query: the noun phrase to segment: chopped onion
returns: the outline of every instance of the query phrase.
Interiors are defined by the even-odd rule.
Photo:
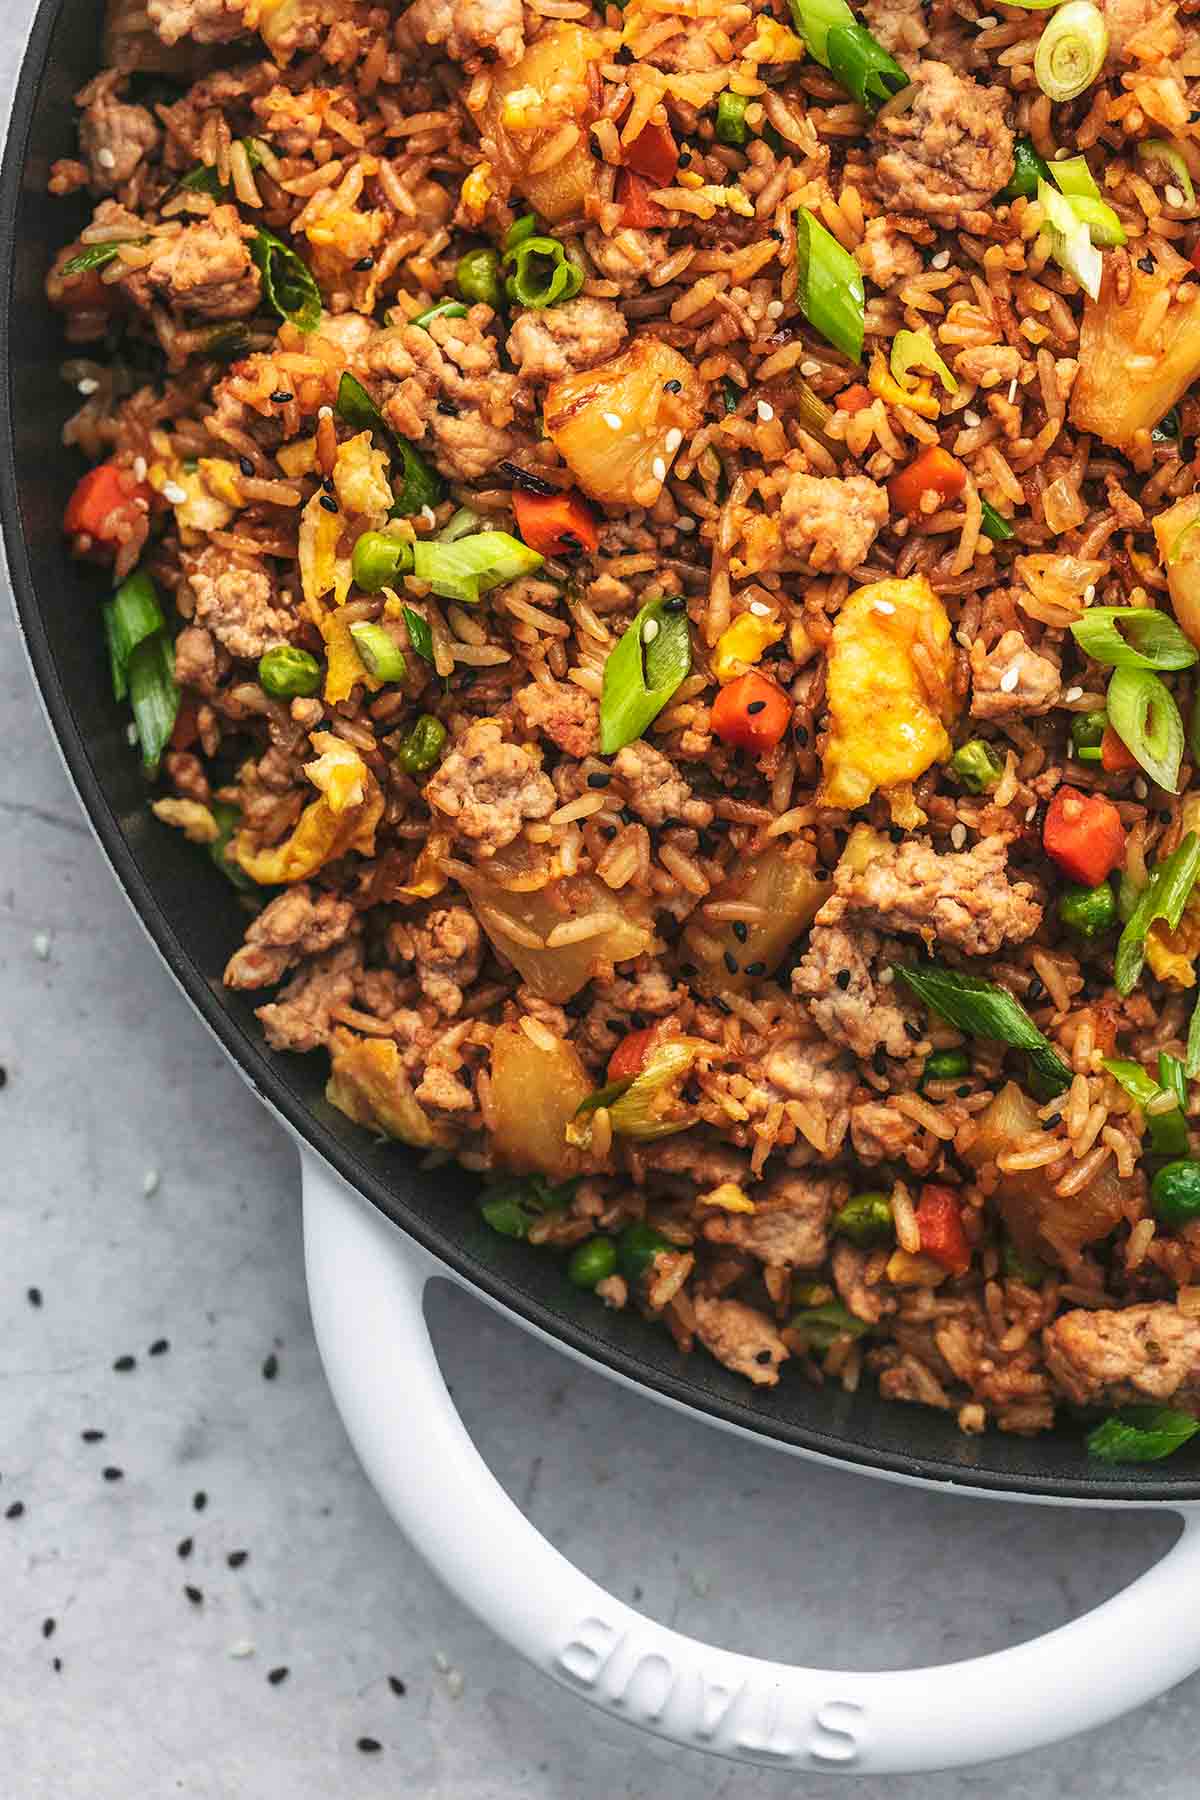
[[[1034,71],[1039,87],[1054,102],[1066,102],[1083,93],[1099,76],[1108,50],[1109,36],[1103,15],[1092,0],[1068,0],[1048,23],[1039,40],[1035,54]]]

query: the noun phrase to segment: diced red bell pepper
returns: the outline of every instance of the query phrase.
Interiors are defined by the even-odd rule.
[[[144,483],[136,483],[128,472],[111,460],[93,467],[78,483],[68,503],[64,517],[65,530],[70,536],[87,535],[100,542],[116,544],[120,540],[123,526],[134,523],[142,509],[138,502],[149,504],[153,491]]]
[[[935,1184],[928,1184],[923,1187],[915,1215],[920,1235],[921,1252],[937,1262],[954,1276],[962,1276],[970,1266],[971,1254],[964,1230],[960,1203],[953,1189]]]
[[[546,496],[518,491],[513,494],[513,506],[520,535],[528,546],[546,556],[567,554],[581,550],[592,552],[598,548],[600,533],[595,515],[579,493],[572,489]]]
[[[1198,241],[1191,254],[1190,260],[1192,266],[1200,274],[1200,241]]]
[[[861,383],[855,383],[843,390],[836,398],[837,408],[851,414],[857,413],[870,405],[873,397],[867,387]]]
[[[892,477],[888,484],[888,491],[893,507],[912,519],[920,515],[922,495],[932,490],[943,502],[958,498],[964,490],[967,472],[964,465],[939,446],[933,445],[921,452],[909,465]]]
[[[666,188],[674,182],[678,166],[678,150],[672,134],[666,126],[648,123],[625,151],[626,165],[636,173],[648,179],[654,188]]]
[[[1103,795],[1088,795],[1065,785],[1058,789],[1048,809],[1043,830],[1043,845],[1047,854],[1070,879],[1088,887],[1097,887],[1122,862],[1125,852],[1125,830],[1116,806]]]
[[[711,710],[712,729],[724,744],[761,755],[775,746],[787,731],[792,715],[792,703],[788,696],[774,681],[753,670],[722,687]]]
[[[1109,773],[1127,772],[1135,770],[1140,766],[1132,753],[1111,726],[1105,726],[1101,743],[1101,763],[1104,770]]]
[[[623,1038],[610,1057],[607,1073],[610,1082],[637,1076],[644,1068],[653,1048],[658,1031],[658,1026],[651,1026],[631,1032]]]
[[[620,222],[622,226],[637,229],[646,229],[668,224],[670,216],[664,208],[649,198],[650,194],[659,184],[648,180],[628,167],[618,171],[615,189],[615,199],[622,207]]]

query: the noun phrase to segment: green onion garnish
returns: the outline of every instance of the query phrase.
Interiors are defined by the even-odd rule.
[[[1185,744],[1182,719],[1173,696],[1159,677],[1144,669],[1119,668],[1112,675],[1106,697],[1106,710],[1113,729],[1151,779],[1166,791],[1175,793]]]
[[[1121,1409],[1092,1430],[1087,1439],[1087,1453],[1100,1460],[1115,1463],[1141,1463],[1159,1460],[1172,1454],[1188,1442],[1200,1429],[1200,1419],[1191,1414],[1170,1408],[1140,1405]]]
[[[1038,184],[1037,197],[1043,208],[1046,220],[1045,228],[1053,258],[1065,272],[1072,276],[1093,300],[1099,297],[1103,266],[1099,250],[1093,245],[1088,226],[1075,210],[1071,200],[1043,178]],[[1087,4],[1089,0],[1069,0],[1069,4]]]
[[[856,363],[861,360],[865,323],[865,303],[863,277],[857,263],[806,207],[797,212],[796,241],[799,303],[806,319],[819,333]]]
[[[455,278],[457,288],[463,299],[469,303],[486,303],[498,312],[503,307],[504,295],[503,285],[500,275],[500,259],[495,249],[483,248],[466,252],[457,262]]]
[[[607,756],[639,738],[662,709],[691,670],[691,642],[686,610],[672,608],[660,597],[643,606],[608,657],[605,665],[600,712],[601,752]]]
[[[127,577],[103,609],[113,675],[114,695],[119,700],[126,696],[129,659],[139,645],[159,632],[165,631],[165,621],[154,581],[140,569]]]
[[[264,298],[279,315],[305,333],[311,333],[320,325],[322,314],[322,299],[320,290],[310,270],[297,253],[270,232],[260,228],[251,244],[251,255],[261,274]]]
[[[1039,180],[1049,180],[1051,172],[1049,166],[1037,151],[1029,137],[1018,137],[1014,145],[1014,165],[1013,174],[1008,183],[995,197],[998,202],[1010,201],[1020,197],[1031,197],[1036,194]],[[1018,0],[1010,0],[1015,5]]]
[[[1072,634],[1085,653],[1097,661],[1116,668],[1151,670],[1180,670],[1193,666],[1200,658],[1200,654],[1175,621],[1162,611],[1152,607],[1093,607],[1071,625]]]
[[[911,79],[866,28],[856,22],[852,24],[835,24],[826,34],[826,49],[830,73],[863,109],[872,114],[909,84]]]
[[[1075,716],[1070,727],[1070,739],[1076,760],[1097,762],[1101,760],[1101,748],[1104,732],[1107,725],[1107,713],[1101,709]]]
[[[543,564],[543,556],[506,532],[487,532],[466,537],[450,544],[435,540],[418,540],[413,547],[413,576],[427,583],[439,596],[468,604],[476,604],[484,592],[533,572]]]
[[[1083,155],[1067,158],[1058,158],[1049,166],[1048,173],[1063,195],[1078,196],[1097,200],[1101,198],[1100,190]]]
[[[416,654],[431,664],[434,660],[434,654],[431,630],[426,620],[410,606],[404,605],[403,616],[408,633],[411,647]]]
[[[537,233],[537,220],[535,215],[529,213],[516,220],[505,235],[502,246],[506,261],[514,253],[521,244]]]
[[[890,357],[890,367],[893,378],[903,390],[910,392],[914,389],[906,379],[912,369],[925,370],[935,374],[945,391],[953,396],[958,390],[958,382],[938,352],[928,327],[923,327],[918,331],[903,329],[897,332],[893,341]]]
[[[1138,157],[1150,161],[1160,161],[1171,171],[1183,192],[1187,208],[1195,207],[1195,190],[1190,170],[1180,150],[1167,139],[1149,139],[1136,145]]]
[[[1058,1093],[1071,1084],[1072,1072],[1020,1003],[1004,988],[976,977],[933,964],[916,967],[893,965],[895,973],[931,1010],[967,1034],[992,1039],[1026,1051],[1031,1069],[1051,1093]]]
[[[427,330],[430,322],[437,317],[451,317],[458,318],[467,316],[468,308],[461,300],[445,300],[426,309],[411,319],[408,323]]]
[[[788,0],[797,32],[803,37],[812,57],[826,68],[830,67],[827,45],[828,34],[832,27],[853,27],[857,22],[845,0]]]
[[[106,241],[89,245],[65,262],[59,271],[60,275],[71,275],[104,268],[119,256],[122,245],[122,241]],[[141,244],[147,242],[146,237],[132,241]]]
[[[1177,927],[1200,870],[1200,837],[1189,831],[1174,852],[1154,869],[1139,896],[1118,943],[1114,966],[1114,982],[1121,996],[1128,995],[1136,985],[1144,964],[1146,939],[1150,924],[1164,919],[1171,931]]]
[[[859,1338],[870,1329],[868,1323],[856,1317],[839,1300],[796,1311],[788,1321],[789,1329],[804,1337],[809,1351],[826,1352],[840,1336]]]
[[[575,298],[583,286],[583,271],[569,259],[561,243],[547,236],[525,236],[506,260],[512,260],[513,268],[505,283],[509,298],[521,305],[538,310]]]
[[[438,540],[442,542],[453,542],[478,530],[479,526],[484,523],[484,516],[467,505],[458,508],[447,523],[437,534]]]
[[[174,648],[165,631],[160,631],[138,644],[130,656],[127,668],[128,692],[142,755],[143,766],[148,774],[154,774],[174,728],[179,706],[179,690],[174,679]]]
[[[374,401],[359,381],[347,371],[340,379],[335,404],[337,415],[358,430],[369,430],[392,443],[401,462],[403,477],[392,516],[406,517],[419,512],[426,506],[433,508],[440,502],[444,489],[440,476],[410,443],[391,431]]]
[[[178,184],[180,190],[203,193],[218,199],[229,191],[228,185],[220,182],[215,165],[200,163],[181,178]],[[259,140],[251,137],[241,140],[251,169],[255,170],[262,166],[264,159]]]
[[[370,621],[356,621],[350,625],[349,630],[360,660],[371,677],[386,682],[399,682],[405,678],[407,667],[403,653],[384,626]]]
[[[1014,536],[1014,528],[1011,522],[996,510],[986,499],[981,497],[980,501],[982,514],[981,529],[986,536],[997,542],[1007,541]]]
[[[1100,74],[1108,49],[1109,35],[1103,14],[1091,0],[1069,0],[1054,15],[1043,30],[1034,56],[1034,71],[1039,87],[1053,102],[1062,103],[1075,98],[1091,86]]]
[[[721,93],[718,99],[714,133],[717,141],[736,147],[745,146],[749,135],[745,117],[748,104],[747,96],[727,91]]]
[[[1127,241],[1126,231],[1114,209],[1101,199],[1082,195],[1069,195],[1069,203],[1078,218],[1086,225],[1093,245],[1099,248],[1114,248],[1123,246]]]
[[[1105,1058],[1102,1066],[1143,1111],[1154,1155],[1172,1157],[1187,1156],[1189,1145],[1184,1110],[1187,1098],[1183,1066],[1176,1058],[1166,1058],[1168,1081],[1158,1082],[1139,1064],[1127,1059]],[[1171,1111],[1154,1113],[1148,1110],[1149,1104],[1159,1099],[1165,1090],[1175,1095],[1176,1105]],[[1160,1074],[1164,1072],[1164,1059],[1160,1057]],[[1178,1069],[1178,1081],[1173,1070]]]

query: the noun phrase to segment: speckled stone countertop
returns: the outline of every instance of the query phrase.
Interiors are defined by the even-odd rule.
[[[4,593],[0,613],[0,1165],[0,1790],[10,1800],[395,1800],[680,1800],[697,1795],[755,1800],[795,1789],[816,1800],[971,1800],[1193,1796],[1200,1679],[1088,1739],[989,1769],[895,1781],[778,1778],[674,1751],[594,1713],[525,1667],[442,1590],[392,1527],[353,1459],[327,1393],[309,1327],[302,1269],[295,1153],[203,1031],[154,957],[85,827],[37,705]],[[905,1666],[985,1651],[1053,1627],[1127,1582],[1171,1541],[1171,1521],[936,1498],[794,1462],[695,1425],[572,1365],[455,1292],[433,1301],[434,1328],[459,1405],[490,1466],[556,1545],[614,1591],[683,1629],[737,1648],[834,1667]],[[32,0],[9,0],[0,65],[4,111]]]

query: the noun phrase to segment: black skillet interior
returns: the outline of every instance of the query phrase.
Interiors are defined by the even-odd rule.
[[[56,156],[75,153],[70,96],[96,69],[101,0],[42,0],[22,77],[0,184],[0,242],[3,258],[0,336],[8,399],[0,442],[0,507],[19,616],[48,713],[85,806],[118,877],[163,956],[221,1042],[276,1110],[374,1204],[474,1284],[547,1333],[648,1388],[761,1435],[864,1466],[1001,1492],[1141,1500],[1200,1498],[1200,1450],[1139,1476],[1087,1463],[1078,1425],[1029,1441],[995,1434],[966,1439],[938,1412],[786,1380],[774,1391],[753,1390],[702,1355],[683,1359],[666,1335],[630,1314],[613,1315],[565,1283],[559,1261],[492,1234],[478,1219],[475,1179],[451,1168],[423,1175],[403,1148],[377,1145],[324,1102],[322,1058],[277,1058],[265,1050],[247,997],[222,990],[220,973],[245,924],[232,890],[207,860],[148,814],[145,789],[126,739],[127,716],[112,701],[97,612],[101,580],[66,557],[59,527],[64,501],[81,468],[58,440],[70,398],[57,373],[64,352],[57,324],[42,299],[42,279],[55,249],[85,217],[83,206],[46,197],[47,168]]]

